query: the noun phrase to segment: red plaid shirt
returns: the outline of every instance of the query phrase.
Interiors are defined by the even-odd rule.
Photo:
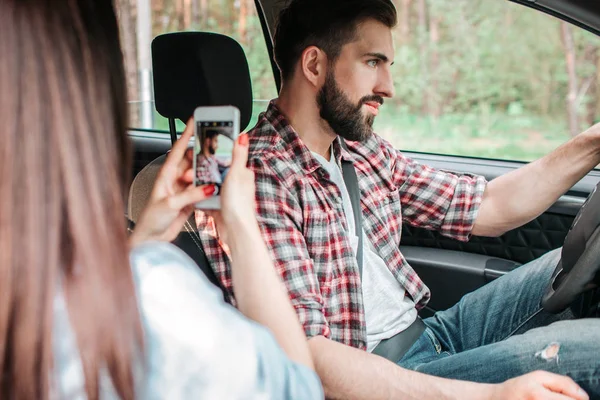
[[[207,183],[222,183],[222,177],[221,170],[230,166],[230,161],[227,162],[220,159],[214,155],[207,157],[202,154],[198,154],[196,161],[196,178],[198,182],[202,184]]]
[[[214,155],[210,157],[205,156],[201,154],[197,156],[196,174],[196,178],[198,182],[202,184],[207,183],[221,183],[222,181],[221,174],[219,170],[219,164],[217,159]]]
[[[320,335],[357,348],[366,349],[366,330],[359,268],[350,242],[339,188],[328,179],[328,175],[272,102],[266,112],[261,115],[256,126],[250,133],[249,167],[255,172],[257,212],[263,235],[279,273],[286,285],[293,305],[308,337]],[[390,270],[420,309],[430,299],[430,292],[402,255],[399,248],[403,223],[438,231],[447,236],[466,241],[472,229],[486,184],[485,178],[466,175],[459,176],[421,165],[406,157],[377,135],[362,143],[347,141],[349,152],[342,148],[338,139],[333,142],[335,158],[353,161],[358,176],[365,233]],[[231,298],[233,294],[229,260],[219,243],[212,225],[201,212],[197,214],[197,222],[205,251],[212,266]]]

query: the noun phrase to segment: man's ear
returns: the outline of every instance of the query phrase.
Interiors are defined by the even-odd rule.
[[[315,87],[319,87],[324,83],[326,74],[327,62],[327,56],[321,49],[315,46],[308,46],[302,53],[300,61],[301,65],[300,66],[302,73],[307,80]]]

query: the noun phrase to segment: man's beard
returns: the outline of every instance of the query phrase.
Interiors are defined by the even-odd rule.
[[[216,154],[216,148],[213,146],[209,146],[208,148],[209,154],[214,155]]]
[[[347,140],[354,141],[364,141],[370,137],[373,133],[372,126],[374,122],[375,116],[371,114],[363,115],[362,107],[366,102],[373,101],[383,104],[383,99],[381,96],[373,95],[363,97],[356,106],[351,101],[338,86],[332,72],[328,72],[325,82],[317,96],[317,102],[320,109],[320,114],[321,118],[327,121],[334,133]]]

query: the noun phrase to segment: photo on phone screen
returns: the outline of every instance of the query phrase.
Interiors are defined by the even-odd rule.
[[[198,186],[209,184],[214,184],[216,188],[214,196],[196,204],[196,208],[212,209],[216,209],[220,208],[220,201],[219,196],[222,184],[229,170],[231,163],[231,159],[234,142],[238,135],[238,124],[235,120],[235,114],[231,113],[230,118],[223,118],[227,113],[225,109],[220,118],[216,115],[213,120],[208,120],[206,115],[201,119],[195,119],[196,129],[196,134],[194,146],[194,159],[195,185]],[[210,110],[197,110],[196,114],[203,112],[206,114],[211,114]],[[214,111],[213,114],[220,114]]]

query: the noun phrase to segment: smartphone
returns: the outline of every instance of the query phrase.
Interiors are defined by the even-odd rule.
[[[220,209],[220,190],[231,163],[233,146],[240,132],[240,110],[234,106],[208,106],[195,108],[194,115],[195,132],[194,139],[194,156],[193,167],[195,172],[194,177],[194,185],[199,186],[213,183],[216,187],[214,195],[209,198],[195,204],[197,209]]]

